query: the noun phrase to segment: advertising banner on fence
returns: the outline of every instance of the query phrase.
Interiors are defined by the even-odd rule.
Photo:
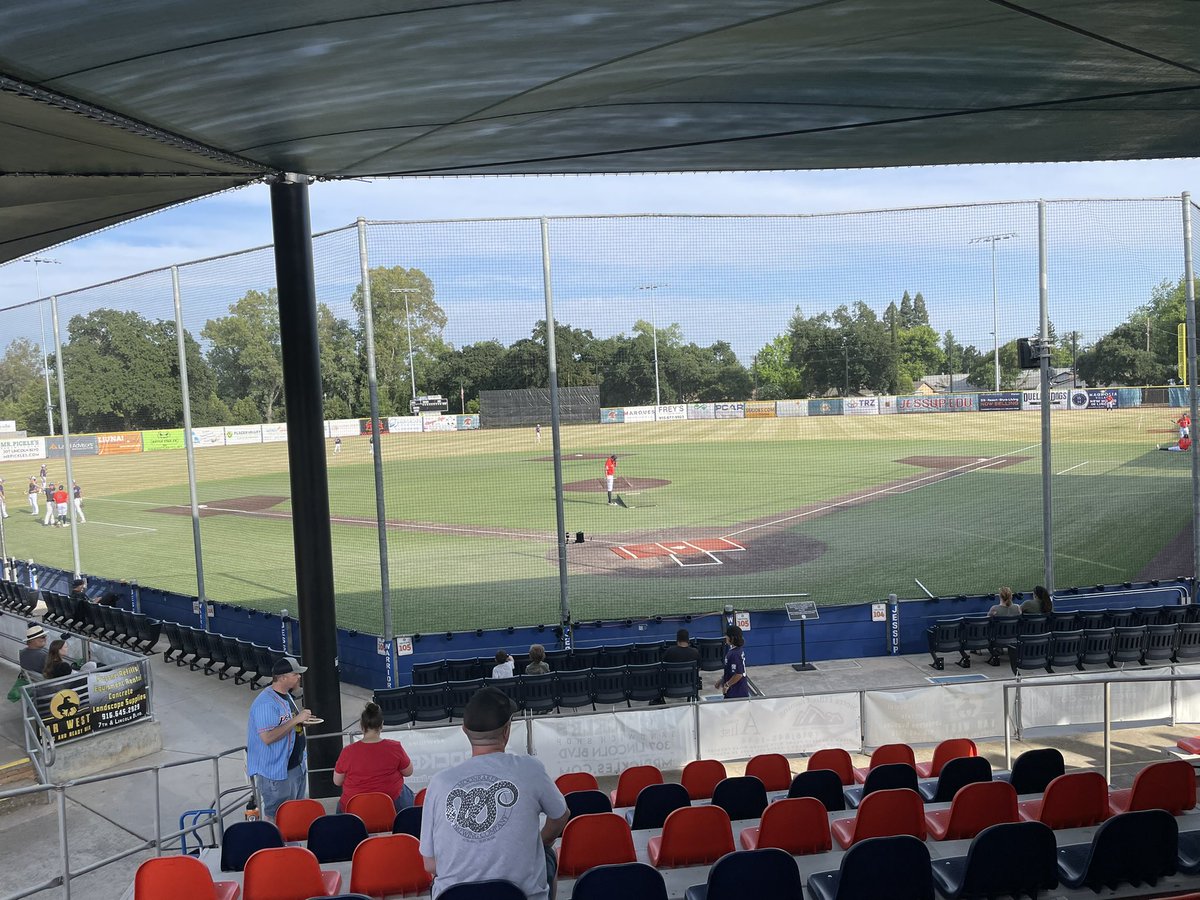
[[[359,419],[360,435],[370,435],[373,430],[373,424],[372,419],[368,418]],[[381,433],[389,433],[390,429],[387,417],[380,417],[380,427]]]
[[[879,406],[877,397],[850,397],[844,399],[843,406],[843,413],[848,416],[861,415],[873,415],[878,414]]]
[[[628,766],[653,765],[661,769],[680,769],[694,758],[695,738],[694,721],[690,705],[640,711],[558,718],[544,717],[531,720],[533,743],[537,756],[552,779],[568,771],[586,771],[598,776],[617,775]]]
[[[185,432],[183,428],[142,432],[142,445],[143,451],[148,452],[161,450],[184,449],[185,445]]]
[[[978,411],[978,395],[972,394],[953,394],[951,395],[914,395],[897,397],[897,408],[899,413],[932,413]]]
[[[699,724],[700,758],[734,760],[760,753],[809,753],[825,747],[859,747],[861,742],[859,701],[856,692],[791,698],[753,699],[747,702],[701,703],[698,708]]]
[[[781,400],[776,402],[776,413],[777,417],[795,417],[808,415],[808,400]]]
[[[1069,403],[1070,389],[1052,389],[1050,393],[1051,409],[1069,409]],[[1021,409],[1026,410],[1037,410],[1041,408],[1041,394],[1039,390],[1021,392]]]
[[[0,461],[11,461],[41,459],[46,457],[45,439],[41,438],[26,438],[22,439],[4,440],[0,441]]]
[[[388,427],[390,433],[420,433],[422,430],[422,424],[421,417],[417,416],[394,416],[388,418]]]
[[[1072,409],[1080,410],[1085,409],[1101,409],[1110,410],[1118,408],[1119,404],[1117,389],[1072,389],[1070,397],[1070,404]]]
[[[261,424],[253,425],[238,425],[225,427],[225,445],[257,444],[262,442]]]
[[[807,415],[812,416],[826,416],[841,415],[843,411],[843,398],[825,398],[823,399],[814,399],[807,401],[808,405],[808,410]]]
[[[670,405],[661,405],[657,407],[657,419],[660,421],[678,421],[687,419],[687,406],[684,404],[672,404]]]
[[[712,403],[692,403],[687,405],[687,417],[689,420],[696,419],[714,419],[716,414]]]
[[[450,415],[421,416],[423,431],[428,432],[452,432],[457,430],[457,417]]]
[[[624,408],[602,408],[600,411],[600,424],[619,424],[624,422]]]
[[[776,418],[776,401],[747,401],[745,404],[745,418]]]
[[[99,455],[126,454],[139,453],[143,451],[142,432],[137,432],[98,433],[97,438]]]
[[[225,440],[225,429],[220,427],[201,427],[192,429],[192,439],[194,447],[205,447],[224,446]]]
[[[894,396],[881,396],[877,398],[879,414],[893,414],[897,413],[897,398]]]
[[[635,422],[650,422],[655,421],[655,415],[656,407],[651,406],[624,407],[624,422],[628,423]]]
[[[39,714],[56,742],[83,737],[133,722],[147,716],[148,690],[142,667],[135,663],[107,671],[90,673],[63,680],[53,685],[54,691],[39,694],[36,701]]]
[[[978,397],[978,406],[980,411],[1012,411],[1021,409],[1021,393],[1016,391],[994,393],[981,393]]]
[[[15,420],[0,420],[0,433],[12,433],[17,431]]]
[[[343,437],[358,436],[360,433],[360,426],[358,418],[354,419],[331,420],[327,423],[329,427],[328,437]]]
[[[71,435],[71,451],[73,456],[91,456],[98,455],[98,443],[95,435]],[[46,457],[54,459],[65,458],[65,442],[61,435],[44,439],[46,444]]]
[[[416,790],[426,786],[433,773],[463,762],[471,756],[471,745],[459,725],[390,732],[385,732],[384,737],[401,739],[405,750],[413,763],[414,775],[404,781]],[[527,756],[526,732],[520,718],[513,722],[512,735],[505,752]]]
[[[287,442],[287,422],[283,423],[266,423],[261,426],[261,439],[263,443],[278,442]]]
[[[478,415],[459,415],[455,417],[456,419],[456,427],[458,431],[472,430],[476,430],[480,428],[480,419]]]
[[[998,681],[989,683],[934,686],[897,691],[870,691],[864,693],[863,702],[865,714],[863,743],[869,747],[888,743],[936,743],[944,737],[946,721],[962,722],[963,732],[986,739],[1003,736],[1003,690]]]
[[[714,404],[714,419],[739,419],[744,417],[745,404],[741,402],[723,402]]]

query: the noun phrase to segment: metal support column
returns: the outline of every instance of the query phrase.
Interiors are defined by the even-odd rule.
[[[68,496],[67,506],[69,517],[73,557],[74,575],[78,578],[81,574],[81,567],[75,507],[71,499],[74,484],[72,462],[71,437],[66,399],[65,383],[58,312],[57,296],[50,297],[59,399],[61,434],[63,439],[66,474],[66,483],[64,487]]]
[[[1197,357],[1195,276],[1192,243],[1191,192],[1183,192],[1182,197],[1185,290],[1186,304],[1186,333],[1190,417],[1195,424],[1198,414],[1197,375]],[[1191,470],[1193,541],[1193,596],[1195,598],[1197,581],[1200,577],[1200,460],[1194,447],[1191,456]],[[1191,433],[1194,439],[1197,425],[1193,424]]]
[[[274,182],[270,187],[276,276],[279,308],[285,405],[287,410],[289,471],[292,500],[295,565],[303,660],[308,669],[305,678],[305,705],[325,721],[312,730],[318,734],[335,734],[341,731],[341,703],[337,665],[338,656],[332,548],[317,322],[317,309],[307,179],[288,175]],[[339,741],[319,740],[309,743],[309,769],[333,769],[341,747]],[[336,795],[330,772],[310,775],[309,793],[316,798]]]
[[[1049,321],[1048,310],[1048,273],[1046,207],[1045,201],[1038,201],[1039,295],[1040,315],[1040,388],[1042,492],[1044,559],[1044,583],[1048,591],[1054,592],[1054,556],[1053,533],[1051,428]]]
[[[175,320],[177,336],[177,350],[180,381],[186,460],[187,465],[197,589],[197,593],[200,604],[200,614],[201,628],[208,628],[207,601],[204,578],[201,535],[190,403],[190,391],[186,355],[186,348],[178,267],[172,266],[171,271]]]
[[[366,220],[360,217],[357,222],[360,270],[364,319],[371,426],[371,435],[375,490],[377,536],[378,534],[383,637],[385,645],[387,688],[395,687],[395,655],[394,628],[391,605],[387,526],[381,447],[381,436],[374,341],[373,316],[367,243]]]
[[[559,404],[557,375],[555,321],[553,306],[551,267],[547,218],[541,218],[541,238],[546,318],[546,345],[548,364],[554,468],[556,516],[560,594],[560,612],[564,630],[570,629],[570,609],[568,592],[567,545],[564,507]]]

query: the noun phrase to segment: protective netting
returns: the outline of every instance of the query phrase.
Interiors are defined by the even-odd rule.
[[[778,607],[793,594],[831,605],[900,596],[1027,590],[1044,578],[1039,372],[1019,369],[1016,339],[1039,335],[1039,204],[1026,202],[812,216],[647,216],[551,218],[542,219],[371,223],[364,227],[380,416],[390,603],[397,634],[558,622],[561,610],[546,338],[547,289],[552,297],[563,409],[563,531],[569,536],[567,602],[575,620],[711,611],[733,596],[739,608]],[[1178,360],[1185,291],[1180,200],[1054,201],[1044,206],[1050,334],[1053,557],[1056,588],[1192,574],[1190,455],[1175,448],[1188,398]],[[197,594],[171,270],[160,270],[57,298],[76,479],[84,493],[79,562],[84,571]],[[295,575],[277,295],[270,247],[178,266],[179,297],[185,331],[205,592],[210,600],[294,612]],[[369,418],[366,303],[357,227],[313,239],[339,624],[379,632],[383,597]],[[9,343],[0,359],[0,415],[31,435],[47,436],[46,397],[61,432],[50,301],[0,310]],[[41,525],[24,500],[30,477],[65,480],[61,442],[0,443],[9,511],[7,553],[70,569],[73,555],[66,530]]]

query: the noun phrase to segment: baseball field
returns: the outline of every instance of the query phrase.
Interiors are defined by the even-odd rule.
[[[917,580],[937,595],[988,592],[1003,584],[1027,590],[1042,579],[1040,416],[1030,412],[973,413],[708,421],[565,427],[563,433],[566,531],[586,538],[567,547],[572,618],[581,620],[719,610],[722,596],[805,593],[823,605],[923,594]],[[392,601],[396,632],[406,633],[557,622],[559,606],[552,444],[548,425],[537,444],[532,428],[383,436]],[[1170,409],[1054,413],[1052,473],[1057,588],[1190,573],[1190,455],[1156,451],[1174,438]],[[196,450],[206,592],[210,599],[274,611],[295,608],[291,510],[285,443]],[[74,474],[84,490],[87,522],[78,528],[82,570],[194,595],[196,578],[184,451],[161,452],[75,459]],[[378,544],[369,439],[352,438],[328,458],[339,624],[377,632],[381,622]],[[25,487],[38,462],[2,464],[10,516],[4,523],[8,554],[63,568],[72,566],[69,530],[43,526],[25,504]],[[607,504],[602,463],[608,453],[618,455],[615,489],[620,505]],[[778,607],[781,599],[737,600],[739,608]],[[64,461],[48,460],[51,478],[65,482]]]

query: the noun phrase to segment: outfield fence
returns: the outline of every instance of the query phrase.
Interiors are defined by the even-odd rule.
[[[314,236],[339,624],[356,631],[399,634],[528,625],[686,611],[689,595],[805,592],[825,606],[873,600],[917,579],[941,596],[1030,587],[1052,575],[1055,588],[1194,574],[1196,472],[1189,456],[1155,450],[1176,441],[1178,415],[1190,407],[1194,305],[1189,199],[1154,198],[1116,201],[1070,200],[779,216],[622,216],[360,223]],[[267,611],[288,607],[295,580],[275,273],[269,246],[139,274],[0,309],[8,346],[0,360],[0,414],[28,435],[0,442],[0,466],[9,510],[0,553]],[[598,392],[595,424],[551,429],[546,311],[553,311],[558,386]],[[80,483],[82,505],[68,504],[69,531],[46,526],[41,464],[56,487]],[[1016,339],[1040,336],[1045,295],[1046,379],[1017,367]],[[512,429],[488,427],[488,397],[529,392]],[[602,464],[616,454],[616,510],[608,504]],[[377,388],[378,426],[371,417],[368,334]],[[554,437],[560,437],[560,485],[553,476]],[[39,512],[25,506],[32,478]]]

